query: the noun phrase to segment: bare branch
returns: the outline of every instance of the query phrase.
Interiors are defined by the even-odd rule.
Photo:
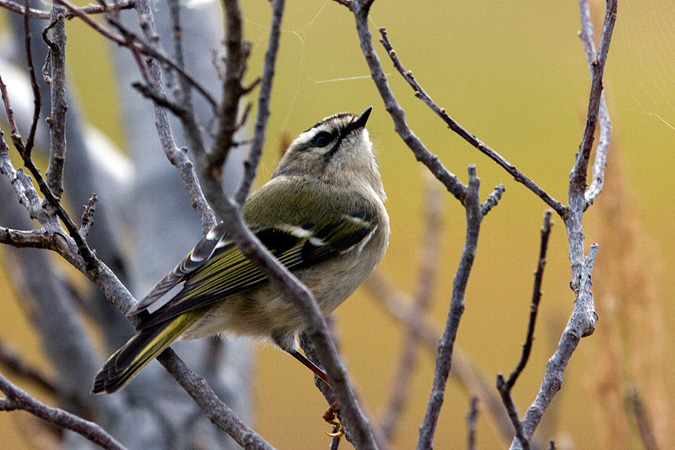
[[[604,22],[598,52],[590,62],[592,77],[586,124],[575,165],[570,175],[570,187],[579,190],[586,190],[587,169],[594,139],[603,88],[602,80],[617,13],[617,0],[609,0],[607,4]],[[583,11],[587,8],[585,0],[580,0],[582,21],[583,34],[592,39],[592,33],[587,32],[590,26],[589,16]]]
[[[120,0],[113,3],[105,3],[101,1],[99,5],[94,5],[92,4],[77,8],[78,14],[71,12],[65,14],[65,19],[70,19],[77,16],[80,13],[90,15],[95,14],[99,14],[111,11],[117,11],[135,8],[135,0]],[[0,0],[0,8],[4,8],[10,11],[21,15],[25,15],[26,8],[10,0]],[[29,8],[28,11],[29,18],[42,19],[51,19],[51,12],[39,9]]]
[[[96,204],[98,201],[98,196],[94,193],[86,206],[81,217],[80,226],[80,231],[86,239],[90,229],[94,222],[94,216],[96,208]]]
[[[470,408],[466,418],[467,422],[467,450],[475,450],[476,446],[476,431],[477,419],[479,410],[478,406],[479,398],[476,396],[472,396],[470,400]]]
[[[600,126],[600,136],[596,150],[595,161],[593,167],[593,180],[590,187],[586,191],[585,196],[587,207],[591,205],[596,197],[602,190],[604,182],[604,174],[610,141],[612,126],[603,89],[601,95],[598,115],[598,119]],[[580,8],[581,24],[580,38],[584,48],[591,73],[593,75],[597,55],[594,40],[594,36],[593,28],[590,17],[590,8],[587,0],[580,0],[579,4]]]
[[[551,210],[545,212],[544,217],[544,222],[541,232],[541,237],[540,250],[537,267],[535,274],[534,286],[530,310],[530,314],[526,338],[521,357],[516,367],[510,375],[507,381],[500,372],[497,376],[497,388],[500,393],[503,403],[512,422],[515,432],[515,436],[524,450],[530,449],[529,439],[524,436],[522,425],[515,404],[511,395],[511,391],[517,379],[527,364],[531,350],[534,337],[534,332],[539,305],[541,298],[541,287],[546,260],[546,256],[552,223],[551,220]]]
[[[0,373],[0,390],[6,395],[6,399],[0,399],[0,411],[24,410],[40,418],[64,428],[74,431],[102,448],[112,450],[126,450],[120,443],[94,422],[90,422],[61,409],[50,407],[40,402],[22,390],[13,385],[4,377]]]
[[[658,448],[657,442],[652,430],[652,426],[640,395],[636,387],[632,387],[627,394],[627,399],[632,409],[643,445],[646,450],[657,450]]]
[[[554,354],[547,363],[545,375],[537,395],[533,403],[528,409],[522,422],[524,435],[528,439],[532,436],[551,400],[560,388],[563,372],[581,338],[593,334],[598,319],[591,290],[591,275],[598,248],[597,244],[593,244],[590,248],[588,256],[584,257],[584,236],[582,222],[583,213],[588,206],[586,186],[586,174],[602,95],[602,77],[617,12],[617,0],[608,0],[598,54],[591,60],[592,83],[585,130],[575,164],[570,174],[569,195],[569,214],[563,217],[568,236],[569,248],[569,256],[573,276],[571,286],[576,296],[573,311]],[[582,0],[580,4],[580,12],[585,35],[584,41],[586,50],[589,55],[592,49],[587,40],[592,35],[587,28],[591,26],[586,2]],[[521,448],[520,443],[515,440],[510,448]],[[591,191],[588,198],[592,199],[597,194]],[[603,156],[600,156],[600,166],[604,166]]]
[[[68,108],[66,97],[66,39],[64,13],[64,8],[56,4],[52,4],[52,22],[48,28],[51,30],[51,38],[47,39],[50,51],[49,57],[51,70],[50,77],[51,109],[50,116],[47,121],[50,127],[51,136],[50,143],[49,164],[46,174],[46,182],[56,198],[61,198],[63,191],[63,177],[66,149],[66,112]],[[42,38],[47,38],[45,29]]]
[[[129,31],[118,21],[111,17],[108,18],[111,24],[120,30],[124,36],[115,33],[96,22],[85,13],[67,0],[55,0],[61,4],[71,13],[83,21],[93,29],[108,39],[133,51],[137,51],[144,55],[152,57],[176,71],[179,75],[185,79],[215,108],[217,103],[204,87],[197,82],[174,61],[157,49],[148,44],[143,42],[133,33]]]
[[[41,97],[39,88],[37,84],[37,80],[32,59],[31,38],[29,23],[29,14],[24,15],[24,31],[25,37],[24,42],[27,66],[29,72],[33,93],[34,109],[33,118],[27,140],[25,146],[21,145],[17,147],[17,142],[21,142],[20,136],[12,131],[12,138],[13,142],[22,155],[21,156],[25,159],[30,157],[33,146],[41,105]],[[28,10],[29,0],[25,0],[25,10]]]
[[[273,450],[275,449],[254,431],[238,418],[234,411],[222,402],[213,391],[204,379],[190,369],[175,353],[172,349],[168,348],[157,357],[157,359],[202,409],[211,421],[230,435],[235,441],[248,450]]]
[[[515,369],[513,370],[505,384],[505,388],[510,391],[519,376],[525,367],[529,358],[534,338],[534,333],[537,315],[542,293],[541,288],[546,260],[549,239],[552,225],[551,216],[551,210],[545,212],[544,217],[544,223],[541,229],[540,251],[535,276],[534,285],[530,309],[530,314],[526,338],[521,357]]]
[[[202,229],[204,233],[211,229],[217,222],[213,211],[206,201],[194,167],[187,155],[186,149],[178,149],[175,143],[172,130],[166,110],[156,103],[155,108],[155,122],[160,142],[167,158],[178,170],[195,209],[198,213],[202,223]],[[194,114],[190,114],[191,102],[186,102],[183,106],[187,109],[186,114],[181,114],[186,133],[194,152],[198,153],[203,151],[204,146],[202,136],[194,120]],[[156,60],[150,60],[148,77],[152,87],[152,91],[161,98],[166,98],[166,93],[161,75],[161,68]],[[143,1],[138,4],[141,14],[146,18],[147,26],[146,33],[156,34],[153,16],[147,2]],[[181,82],[187,83],[187,79],[181,78]],[[185,126],[186,122],[191,126]],[[187,92],[187,87],[183,90]]]
[[[482,217],[480,210],[480,204],[479,193],[480,181],[476,175],[475,166],[469,166],[469,187],[464,202],[466,213],[466,239],[459,265],[453,283],[453,289],[449,312],[445,330],[439,342],[433,384],[424,420],[421,426],[417,449],[420,450],[432,448],[433,440],[439,415],[443,402],[447,380],[451,367],[453,348],[460,321],[465,305],[464,298],[469,277],[477,249],[477,243]]]
[[[405,120],[405,113],[398,103],[388,83],[379,58],[372,45],[372,38],[368,26],[368,11],[372,1],[362,1],[352,0],[351,9],[354,14],[361,47],[371,72],[371,76],[384,102],[386,109],[394,121],[395,130],[412,151],[416,159],[424,164],[438,180],[442,182],[448,191],[454,195],[457,199],[463,202],[467,194],[467,187],[439,161],[438,156],[432,154],[408,126]]]
[[[225,42],[227,51],[225,67],[225,78],[223,82],[223,99],[218,111],[218,127],[211,150],[207,155],[207,169],[213,178],[220,178],[222,170],[232,145],[233,138],[238,120],[239,104],[244,92],[242,81],[247,67],[248,47],[243,40],[242,16],[241,7],[238,0],[224,0],[223,3],[226,21],[226,37]]]
[[[559,215],[563,216],[566,212],[564,205],[553,198],[533,181],[505,159],[501,155],[481,141],[448,115],[445,109],[438,106],[434,100],[430,97],[413,76],[411,71],[405,69],[398,57],[388,38],[387,32],[385,28],[379,28],[382,37],[380,41],[383,45],[397,70],[414,90],[415,96],[422,100],[428,106],[446,123],[448,127],[470,144],[487,156],[508,172],[518,182],[524,185],[542,199],[545,203],[556,211]]]
[[[550,358],[546,366],[545,375],[537,395],[533,403],[528,409],[522,421],[524,436],[530,439],[554,396],[560,389],[562,382],[562,376],[569,361],[581,338],[585,336],[589,329],[585,327],[588,317],[588,312],[582,307],[576,305],[584,302],[583,298],[589,298],[592,302],[592,294],[590,290],[591,282],[590,278],[598,249],[597,245],[593,243],[583,266],[581,290],[575,303],[575,308],[569,319],[554,355]],[[520,448],[518,441],[513,441],[511,448],[515,449]]]
[[[58,218],[62,220],[75,243],[79,254],[82,258],[87,271],[95,272],[98,268],[97,259],[93,253],[57,197],[55,197],[39,170],[34,163],[30,155],[28,144],[24,145],[13,121],[13,116],[5,84],[0,80],[0,88],[8,118],[12,117],[11,125],[13,142],[23,160],[24,165],[32,174],[47,202],[54,210]],[[58,222],[46,214],[39,205],[38,197],[29,179],[20,171],[14,172],[7,151],[7,147],[2,138],[3,134],[0,130],[0,138],[2,142],[0,149],[0,172],[9,176],[15,191],[20,195],[20,200],[29,211],[32,217],[39,219],[43,225],[48,225],[55,230],[60,228]],[[34,93],[39,96],[38,90]]]
[[[54,249],[56,246],[54,242],[56,235],[43,230],[34,230],[26,231],[10,229],[11,228],[0,227],[0,243],[10,245],[19,248],[33,248]]]
[[[244,177],[234,198],[237,203],[243,204],[250,192],[253,183],[264,145],[268,119],[270,114],[269,107],[271,96],[272,83],[275,71],[276,58],[279,45],[284,4],[284,0],[274,0],[273,5],[273,14],[267,51],[266,52],[258,99],[258,105],[252,146],[245,166]]]

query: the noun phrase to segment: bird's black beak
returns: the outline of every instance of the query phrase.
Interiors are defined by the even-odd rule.
[[[372,106],[366,109],[357,119],[349,124],[349,131],[355,130],[357,129],[364,128],[371,112],[372,110]]]

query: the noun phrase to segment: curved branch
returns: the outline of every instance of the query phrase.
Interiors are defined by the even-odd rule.
[[[85,420],[62,409],[50,407],[37,400],[24,391],[15,386],[0,374],[0,390],[6,395],[6,399],[0,399],[0,411],[24,410],[48,422],[73,431],[81,435],[102,448],[110,450],[126,450],[121,444],[98,425],[96,423]]]

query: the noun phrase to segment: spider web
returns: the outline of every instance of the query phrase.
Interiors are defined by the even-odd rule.
[[[621,64],[625,68],[628,79],[627,84],[631,100],[629,109],[640,114],[651,116],[670,130],[675,131],[675,3],[670,0],[637,1],[629,0],[620,5],[623,9],[617,22],[618,40],[616,44],[619,49]]]

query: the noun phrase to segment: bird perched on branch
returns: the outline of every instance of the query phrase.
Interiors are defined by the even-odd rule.
[[[273,174],[271,180],[250,196],[243,206],[244,217],[251,230],[270,252],[311,290],[323,314],[327,316],[365,281],[380,261],[388,244],[389,220],[383,203],[386,197],[368,133],[365,126],[371,111],[369,107],[360,116],[340,113],[322,120],[299,135],[292,143]],[[175,268],[154,286],[151,292],[126,314],[138,317],[137,334],[112,355],[95,377],[92,393],[114,392],[122,388],[147,364],[177,339],[187,340],[213,335],[249,336],[270,341],[302,362],[327,382],[326,375],[299,352],[297,336],[304,327],[303,319],[292,302],[280,293],[261,270],[244,255],[232,241],[222,223],[213,228]]]

